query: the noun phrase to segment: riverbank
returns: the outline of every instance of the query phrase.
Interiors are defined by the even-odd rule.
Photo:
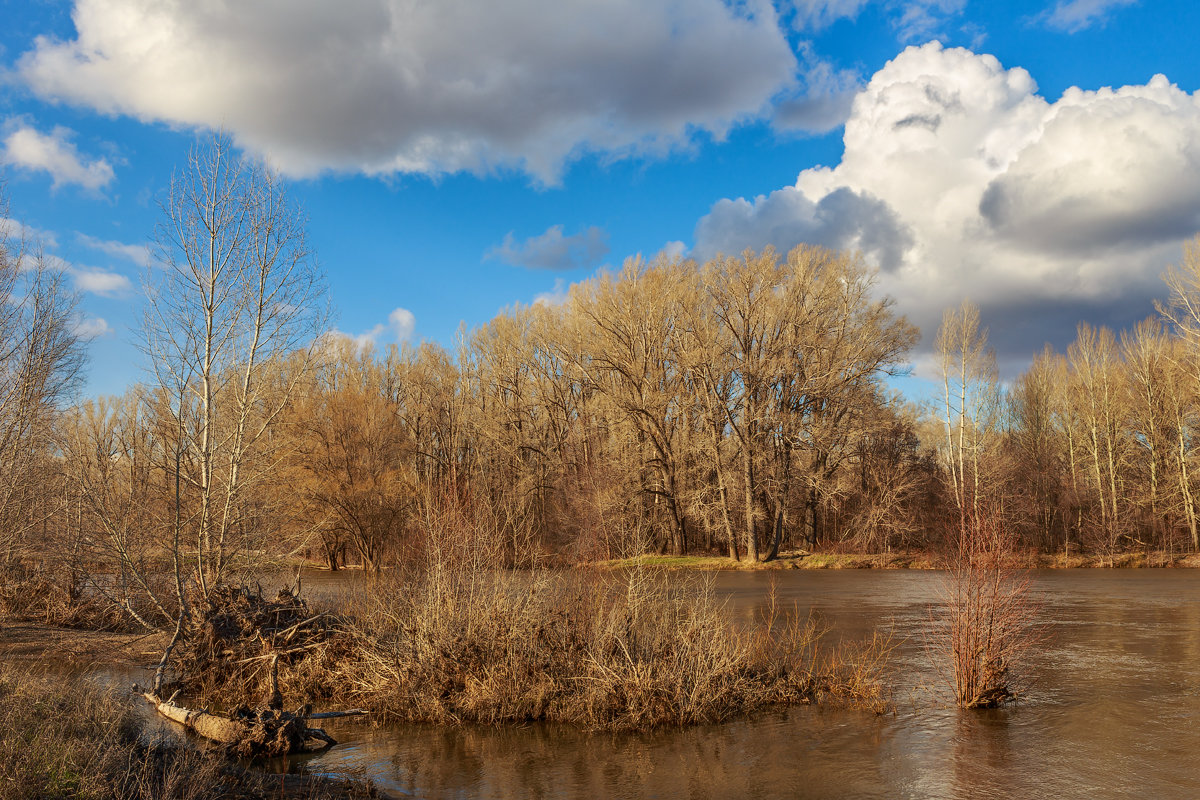
[[[81,800],[266,800],[270,798],[326,798],[344,800],[379,797],[369,784],[304,775],[269,775],[234,764],[215,751],[196,749],[178,738],[154,735],[134,706],[135,702],[82,677],[44,674],[27,665],[0,665],[0,799]]]
[[[728,557],[699,555],[689,556],[645,555],[639,557],[596,562],[580,565],[585,568],[613,570],[641,567],[661,570],[730,571],[792,570],[895,569],[934,570],[943,568],[943,562],[939,554],[919,551],[898,551],[882,554],[869,554],[787,551],[770,561],[734,561]],[[1200,553],[1135,552],[1076,555],[1033,553],[1016,554],[1014,567],[1030,569],[1087,569],[1200,568]]]

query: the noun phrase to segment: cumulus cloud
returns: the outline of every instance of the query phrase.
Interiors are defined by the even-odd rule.
[[[532,269],[567,270],[596,267],[609,251],[608,234],[601,228],[592,226],[569,236],[563,236],[563,225],[553,225],[543,233],[518,242],[511,232],[507,234],[501,244],[488,251],[485,258],[498,260],[508,264]]]
[[[396,308],[389,314],[388,321],[388,326],[394,337],[398,340],[406,340],[411,338],[415,329],[415,315],[410,311],[403,308]]]
[[[81,315],[75,319],[72,326],[72,330],[75,335],[81,338],[90,340],[102,337],[111,333],[112,329],[105,319],[98,317],[89,317]]]
[[[124,259],[144,268],[148,268],[154,263],[149,249],[146,245],[130,244],[108,240],[103,240],[78,232],[77,237],[81,243],[90,248],[118,258]]]
[[[71,140],[73,134],[70,130],[60,127],[54,128],[50,134],[44,134],[29,126],[21,125],[6,134],[0,158],[4,163],[26,170],[48,172],[52,178],[54,188],[64,185],[75,184],[92,191],[97,191],[110,183],[115,176],[111,165],[103,158],[90,160],[80,154]]]
[[[577,0],[519,0],[515,2],[368,0],[339,5],[320,0],[274,0],[252,3],[210,3],[187,0],[76,0],[72,16],[78,37],[67,42],[41,36],[18,63],[18,74],[40,96],[143,119],[204,128],[225,127],[241,145],[264,155],[289,175],[306,175],[325,170],[428,173],[519,168],[548,183],[556,180],[564,163],[587,151],[618,155],[660,151],[689,142],[698,130],[719,137],[740,120],[765,114],[772,96],[792,84],[797,64],[770,0],[729,3],[722,0]]]
[[[359,351],[378,344],[386,337],[397,342],[410,340],[415,330],[415,315],[407,309],[398,307],[389,314],[387,322],[377,324],[368,330],[358,334],[351,334],[336,330],[332,331],[330,335],[351,340]]]
[[[69,269],[78,289],[84,292],[110,297],[116,296],[125,292],[131,288],[131,281],[125,276],[117,273],[95,268],[82,267]]]
[[[1046,12],[1042,18],[1049,27],[1070,33],[1074,33],[1098,24],[1103,25],[1112,11],[1121,7],[1135,4],[1138,0],[1058,0],[1054,7]]]
[[[1151,298],[1162,294],[1161,270],[1179,255],[1179,243],[1200,228],[1200,95],[1186,93],[1159,75],[1144,85],[1094,90],[1070,89],[1053,103],[1040,96],[1032,76],[1021,68],[1006,69],[993,57],[934,43],[907,49],[877,72],[856,99],[845,129],[843,158],[838,165],[803,170],[794,184],[755,199],[721,199],[696,226],[696,252],[702,257],[772,244],[783,251],[802,241],[859,250],[881,267],[880,289],[893,297],[931,341],[943,311],[968,296],[982,307],[997,349],[1024,360],[1047,340],[1063,347],[1080,319],[1122,326],[1153,312]]]

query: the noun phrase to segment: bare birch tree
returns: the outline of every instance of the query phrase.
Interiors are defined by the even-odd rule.
[[[247,470],[250,455],[264,444],[265,434],[287,403],[289,394],[306,370],[292,369],[290,383],[279,387],[263,379],[272,362],[293,351],[315,352],[316,335],[324,323],[323,280],[306,240],[304,217],[290,200],[279,178],[266,167],[235,155],[228,140],[219,135],[190,152],[187,169],[173,180],[157,238],[161,270],[151,270],[147,279],[148,302],[142,337],[156,382],[175,399],[172,408],[191,469],[181,476],[197,503],[190,529],[195,547],[195,577],[206,596],[226,578],[231,555],[248,545],[242,519],[244,492],[262,476]]]

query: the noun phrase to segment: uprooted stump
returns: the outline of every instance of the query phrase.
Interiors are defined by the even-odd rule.
[[[306,602],[290,589],[282,589],[273,597],[265,596],[261,588],[229,587],[193,604],[182,630],[174,665],[176,679],[159,688],[163,696],[178,688],[190,695],[216,699],[229,705],[264,698],[264,703],[272,706],[270,692],[276,691],[275,664],[279,669],[279,680],[284,694],[315,700],[333,695],[333,666],[345,656],[349,643],[333,615],[311,612]]]
[[[241,758],[263,758],[323,750],[337,743],[321,729],[308,727],[308,720],[363,714],[360,710],[312,714],[308,702],[295,712],[285,711],[280,676],[282,666],[286,693],[309,698],[328,694],[328,660],[337,658],[347,644],[329,614],[312,614],[304,600],[298,597],[299,582],[296,591],[282,588],[273,599],[263,596],[262,588],[230,587],[187,605],[156,672],[154,686],[148,690],[133,687],[163,715],[205,738],[223,745],[228,755]],[[176,705],[175,700],[181,693],[213,699],[235,709],[228,716]],[[165,681],[166,667],[175,651],[175,681]],[[252,709],[246,700],[261,696],[262,702]]]
[[[174,704],[174,695],[165,701],[149,691],[143,691],[135,685],[134,690],[155,706],[159,714],[180,724],[204,738],[223,745],[227,755],[240,758],[269,758],[278,756],[322,751],[337,743],[322,729],[308,727],[308,719],[355,715],[365,713],[359,710],[343,712],[330,712],[310,716],[306,707],[295,712],[277,711],[267,708],[251,709],[245,706],[239,707],[229,716],[210,713],[205,709],[195,710]]]

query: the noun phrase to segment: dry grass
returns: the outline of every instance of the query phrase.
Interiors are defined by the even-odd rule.
[[[116,631],[143,630],[124,610],[89,589],[86,576],[61,563],[57,569],[33,568],[13,563],[0,571],[0,610],[6,617],[24,619],[61,627]]]
[[[255,601],[226,620],[227,610],[214,609],[181,652],[185,692],[207,704],[253,702],[261,695],[268,654],[287,648],[289,655],[279,661],[279,683],[287,708],[316,698],[333,705],[371,708],[377,719],[447,723],[561,722],[593,729],[635,730],[716,722],[769,706],[804,703],[835,697],[879,710],[886,706],[879,679],[889,647],[881,640],[859,651],[822,648],[820,626],[796,614],[773,611],[756,626],[735,625],[707,575],[679,576],[638,565],[624,570],[564,571],[540,568],[536,551],[519,549],[497,521],[467,505],[451,501],[426,510],[420,538],[404,568],[355,585],[349,601],[321,624],[305,627],[305,642],[280,640],[278,630],[295,624]]]
[[[343,798],[375,796],[370,787],[295,776],[282,782],[278,776],[266,776],[231,765],[216,754],[198,751],[178,741],[153,740],[146,732],[130,700],[123,700],[88,680],[51,677],[9,667],[0,667],[0,799],[5,800],[48,800],[60,798],[76,800],[254,800],[261,798]]]
[[[620,573],[576,575],[558,572],[461,572],[434,580],[428,576],[382,585],[358,598],[353,610],[356,659],[343,667],[352,702],[370,705],[380,716],[412,721],[497,723],[535,721],[563,722],[596,729],[638,729],[716,722],[769,706],[806,703],[834,694],[876,707],[882,696],[873,670],[847,670],[834,655],[821,653],[819,626],[792,615],[744,630],[732,624],[709,579],[678,580],[644,569]]]

